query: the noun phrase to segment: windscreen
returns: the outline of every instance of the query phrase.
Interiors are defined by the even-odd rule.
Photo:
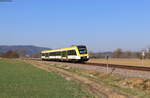
[[[79,53],[82,54],[87,54],[87,50],[85,46],[78,46]]]

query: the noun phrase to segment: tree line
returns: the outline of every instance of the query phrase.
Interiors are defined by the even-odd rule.
[[[3,53],[0,53],[0,57],[5,58],[39,58],[40,56],[40,52],[38,52],[34,54],[29,54],[24,51],[16,50],[10,50]]]
[[[19,54],[15,51],[9,50],[11,51],[4,52],[6,53],[1,53],[1,57],[6,58],[19,58]]]
[[[117,49],[112,52],[97,52],[95,53],[90,51],[89,54],[91,58],[106,58],[106,56],[109,56],[111,58],[141,58],[139,59],[143,58],[142,55],[142,53],[138,51],[128,51],[130,50],[124,51],[123,49],[119,48]],[[34,54],[28,54],[24,51],[16,50],[8,50],[10,51],[6,51],[5,53],[0,53],[0,57],[7,58],[30,58],[28,57],[35,58],[39,58],[40,56],[40,52],[38,52]],[[145,51],[145,55],[144,58],[146,58],[150,59],[150,49],[147,51]]]
[[[144,56],[143,56],[141,51],[134,51],[126,50],[128,51],[123,51],[123,49],[119,48],[117,49],[112,52],[99,52],[95,53],[93,52],[89,52],[91,58],[106,58],[104,57],[109,56],[111,58],[140,58],[138,59],[146,58],[150,59],[150,48],[148,51],[144,51]]]

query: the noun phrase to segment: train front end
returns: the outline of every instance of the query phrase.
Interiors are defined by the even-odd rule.
[[[80,60],[81,62],[88,61],[89,60],[89,56],[88,51],[86,47],[87,46],[80,45],[82,46],[77,46],[78,52],[78,56],[80,56]]]

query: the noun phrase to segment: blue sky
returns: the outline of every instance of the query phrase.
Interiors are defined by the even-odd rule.
[[[54,48],[59,48],[79,44],[84,44],[88,46],[89,50],[96,51],[112,51],[117,48],[122,48],[128,50],[139,50],[146,47],[150,46],[150,0],[43,0],[13,0],[13,2],[0,2],[0,45],[35,45]]]

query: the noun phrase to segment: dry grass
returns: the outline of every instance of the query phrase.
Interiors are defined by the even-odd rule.
[[[115,64],[128,65],[133,65],[138,66],[136,65],[141,66],[149,66],[150,68],[150,59],[145,59],[142,64],[142,60],[138,59],[109,59],[108,62],[110,64]],[[96,63],[107,63],[107,60],[105,59],[91,59],[87,62]]]

